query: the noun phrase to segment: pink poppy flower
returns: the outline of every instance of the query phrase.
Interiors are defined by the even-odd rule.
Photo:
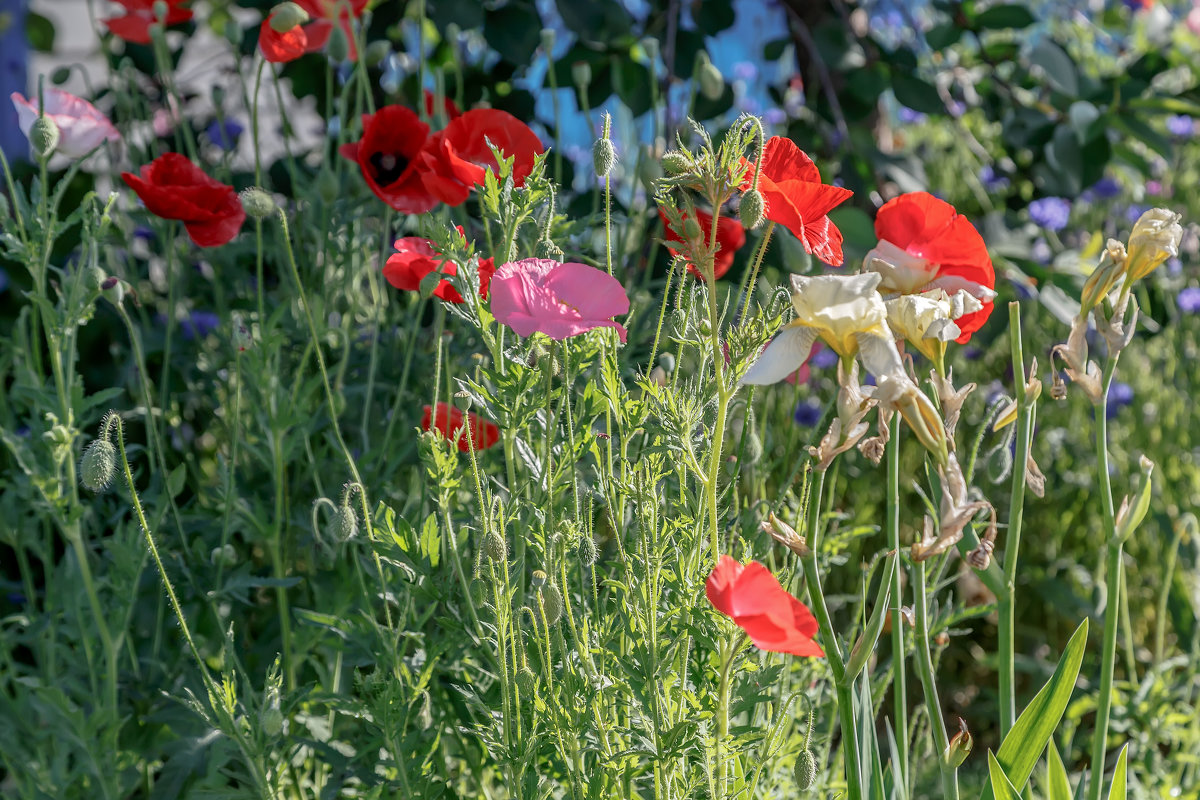
[[[45,116],[53,121],[59,129],[60,137],[56,152],[74,160],[86,155],[105,141],[120,141],[120,134],[108,119],[90,103],[65,91],[50,86],[43,90]],[[16,91],[10,96],[18,116],[18,125],[27,138],[34,121],[39,117],[36,97],[31,101]]]
[[[490,286],[492,315],[523,338],[539,332],[559,341],[601,327],[615,328],[624,343],[628,332],[611,318],[628,313],[630,304],[624,288],[617,279],[600,270],[583,264],[533,258],[502,265],[492,278]]]

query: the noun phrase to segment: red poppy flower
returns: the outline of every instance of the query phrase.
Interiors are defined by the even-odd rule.
[[[101,20],[111,33],[128,42],[145,45],[151,43],[150,25],[157,21],[153,10],[154,0],[114,0],[125,8],[125,14]],[[166,0],[167,12],[164,22],[166,26],[176,25],[193,19],[193,12],[181,6],[187,0]]]
[[[445,402],[438,402],[436,416],[429,405],[424,406],[421,426],[424,431],[436,430],[442,437],[456,442],[460,452],[467,452],[471,449],[482,450],[492,447],[499,441],[500,433],[498,426],[469,411],[465,416],[469,422],[470,444],[468,442],[468,430],[461,410]]]
[[[395,241],[396,253],[389,257],[383,269],[383,275],[393,287],[407,291],[419,291],[422,279],[437,268],[443,275],[452,276],[457,275],[457,263],[445,260],[444,256],[436,251],[429,240],[418,237],[406,237]],[[492,257],[479,260],[480,297],[487,299],[490,281],[496,269]],[[438,284],[432,295],[445,301],[457,304],[463,303],[464,299],[450,281],[443,279]],[[463,236],[463,230],[458,227],[459,234]]]
[[[724,276],[732,266],[735,254],[746,242],[745,230],[739,220],[732,216],[724,215],[718,221],[716,238],[718,247],[714,261],[714,277],[718,279]],[[707,241],[711,234],[713,216],[709,213],[697,208],[696,213],[702,231]],[[669,226],[665,213],[660,209],[659,214],[665,228],[665,239],[669,242],[681,242],[685,240]],[[694,264],[688,263],[688,269],[695,277],[703,279],[702,274]],[[673,255],[678,255],[677,250],[667,247]]]
[[[472,188],[483,183],[486,169],[496,169],[496,162],[488,142],[497,147],[503,154],[514,158],[513,171],[514,185],[520,187],[532,170],[536,156],[544,151],[541,141],[529,127],[512,115],[496,109],[477,109],[466,112],[454,119],[441,131],[433,136],[421,158],[421,176],[427,190],[441,201],[453,206],[461,205],[469,196]]]
[[[977,230],[966,217],[958,214],[952,205],[926,192],[912,192],[895,197],[880,208],[875,221],[875,231],[880,243],[866,258],[867,266],[883,273],[881,289],[905,293],[941,288],[952,294],[963,289],[981,301],[983,308],[955,320],[961,332],[957,342],[964,343],[987,321],[993,307],[995,275],[986,245]]]
[[[122,173],[123,180],[134,190],[150,212],[162,218],[182,221],[193,242],[201,247],[212,247],[225,244],[235,237],[245,219],[245,213],[235,189],[210,177],[183,155],[176,153],[166,153],[140,169],[139,175],[127,172]]]
[[[284,63],[292,61],[309,52],[309,39],[304,25],[296,25],[284,32],[278,32],[271,26],[275,15],[273,11],[263,22],[260,27],[258,42],[260,50],[267,61],[274,63]]]
[[[748,634],[754,644],[764,650],[803,656],[824,657],[824,651],[811,637],[818,631],[818,623],[807,607],[781,587],[775,576],[760,563],[753,561],[744,566],[728,555],[722,555],[705,583],[707,597],[715,608],[729,617]]]
[[[449,96],[443,97],[443,108],[446,120],[452,121],[461,116],[463,112]],[[434,92],[428,89],[424,89],[424,96],[425,110],[427,118],[433,118],[435,114],[435,108],[436,96]]]
[[[396,104],[380,108],[375,114],[363,115],[363,137],[359,142],[343,145],[339,152],[345,157],[357,162],[368,185],[379,198],[401,213],[417,214],[429,211],[437,204],[438,198],[430,194],[423,184],[418,166],[419,158],[429,141],[429,127],[410,109]]]
[[[308,41],[307,52],[317,52],[324,48],[331,34],[335,23],[341,27],[349,44],[348,59],[352,61],[357,58],[356,39],[351,23],[351,19],[358,19],[364,13],[369,0],[295,0],[295,2],[309,14],[313,21],[303,26]]]
[[[758,187],[765,201],[765,218],[785,226],[802,241],[807,251],[833,267],[843,264],[842,235],[826,214],[853,194],[850,190],[821,183],[819,171],[811,159],[790,140],[782,137],[771,137],[766,144]],[[745,191],[750,188],[755,171],[754,164],[746,161],[748,169],[741,188]]]

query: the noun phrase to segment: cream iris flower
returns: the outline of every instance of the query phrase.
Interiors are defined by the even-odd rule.
[[[941,288],[917,294],[905,294],[886,302],[889,328],[899,337],[903,339],[934,363],[940,375],[944,373],[944,360],[947,344],[960,336],[961,331],[955,321],[966,314],[981,310],[983,303],[963,289],[951,295]]]

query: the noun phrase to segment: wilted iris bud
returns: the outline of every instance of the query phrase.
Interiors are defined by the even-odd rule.
[[[1114,239],[1109,239],[1099,264],[1086,281],[1081,295],[1081,315],[1086,315],[1111,291],[1125,270],[1127,255],[1124,245]]]
[[[965,721],[959,718],[960,731],[953,736],[943,754],[943,761],[950,768],[956,768],[962,764],[969,755],[973,747],[973,740]]]
[[[1146,276],[1169,258],[1177,256],[1183,232],[1180,222],[1181,215],[1166,209],[1156,208],[1144,213],[1135,224],[1127,246],[1128,256],[1126,264],[1126,280],[1132,282]]]
[[[277,33],[285,33],[299,25],[306,23],[311,19],[307,11],[294,2],[284,2],[275,6],[270,13],[270,27]]]

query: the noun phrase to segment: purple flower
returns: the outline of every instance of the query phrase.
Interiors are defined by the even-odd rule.
[[[1028,207],[1031,220],[1038,225],[1052,231],[1060,231],[1068,225],[1071,208],[1070,202],[1063,197],[1044,197],[1032,201]]]
[[[1135,204],[1131,204],[1127,210],[1126,215],[1127,220],[1132,223],[1136,223],[1146,211],[1147,211],[1151,208],[1147,205]]]
[[[1106,175],[1086,190],[1092,197],[1102,199],[1110,199],[1118,196],[1121,192],[1122,188],[1120,184],[1116,179]]]
[[[769,126],[778,126],[786,123],[787,119],[787,115],[781,108],[773,107],[765,110],[763,114],[763,119]]]
[[[1049,264],[1053,256],[1052,250],[1047,242],[1043,239],[1038,239],[1032,245],[1030,251],[1030,258],[1041,265]]]
[[[733,67],[733,74],[735,79],[750,82],[754,81],[758,74],[758,70],[754,63],[747,61],[739,61]]]
[[[997,172],[991,164],[986,164],[981,169],[979,173],[979,178],[987,191],[992,192],[1000,191],[1006,189],[1010,184],[1009,178]]]
[[[1163,190],[1161,182],[1154,180],[1148,180],[1145,185],[1147,193],[1151,195],[1161,195]]]
[[[811,398],[800,401],[796,408],[793,416],[796,423],[803,427],[815,427],[819,422],[822,416],[822,408],[819,402]]]
[[[220,326],[220,317],[215,312],[207,311],[194,311],[181,321],[181,332],[186,340],[201,339],[216,331]]]
[[[223,123],[219,120],[214,120],[206,129],[205,133],[211,142],[224,151],[229,151],[236,148],[240,136],[244,131],[244,126],[232,119],[225,119]]]
[[[808,359],[811,366],[817,368],[831,368],[837,365],[839,358],[836,352],[828,347],[821,347]]]
[[[1194,121],[1192,117],[1185,115],[1173,115],[1167,118],[1166,123],[1167,131],[1174,136],[1180,138],[1186,138],[1192,136],[1194,129]]]
[[[1134,394],[1132,387],[1125,383],[1118,381],[1114,381],[1109,390],[1106,408],[1106,415],[1108,419],[1113,419],[1122,407],[1133,404]]]
[[[922,122],[926,119],[926,114],[901,105],[897,111],[897,118],[901,123],[910,124],[914,124]]]
[[[1173,276],[1176,276],[1182,273],[1182,269],[1183,267],[1181,259],[1173,257],[1168,259],[1165,265],[1168,273]]]
[[[1180,291],[1177,297],[1177,305],[1180,311],[1186,313],[1200,313],[1200,288],[1193,287],[1189,287]]]

